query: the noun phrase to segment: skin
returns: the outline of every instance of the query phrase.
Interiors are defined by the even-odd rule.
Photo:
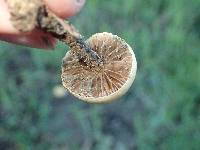
[[[56,39],[51,36],[52,35],[47,34],[40,30],[36,29],[35,29],[29,33],[19,33],[12,25],[9,19],[10,17],[6,3],[6,0],[0,0],[0,27],[0,40],[23,45],[36,48],[48,49],[52,49],[55,47],[56,43]],[[44,1],[49,8],[58,16],[64,19],[65,19],[78,13],[83,6],[85,2],[85,0],[44,0]]]

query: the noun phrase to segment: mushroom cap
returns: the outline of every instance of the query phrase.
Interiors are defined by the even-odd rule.
[[[98,65],[94,66],[89,66],[80,61],[76,58],[68,51],[63,59],[62,72],[61,76],[63,85],[70,93],[81,100],[88,102],[95,103],[109,102],[117,99],[126,93],[131,86],[135,78],[137,68],[137,64],[136,59],[134,53],[132,49],[124,40],[120,38],[116,35],[110,33],[104,32],[102,33],[97,33],[90,37],[87,41],[91,48],[99,55],[103,62],[103,64],[99,66]]]

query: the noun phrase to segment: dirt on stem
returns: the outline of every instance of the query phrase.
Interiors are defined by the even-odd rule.
[[[95,65],[99,65],[103,62],[102,61],[95,51],[93,51],[86,41],[83,38],[80,33],[76,30],[74,26],[67,21],[62,20],[62,19],[57,16],[47,8],[43,1],[39,0],[7,0],[8,7],[11,15],[11,20],[14,27],[21,32],[28,32],[32,30],[37,27],[41,29],[46,32],[50,33],[56,38],[65,43],[69,46],[74,57],[90,66]]]

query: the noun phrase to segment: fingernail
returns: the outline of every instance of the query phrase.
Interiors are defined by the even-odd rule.
[[[75,0],[77,4],[82,5],[84,5],[85,1],[86,0]]]
[[[76,7],[76,10],[77,12],[81,10],[80,9],[84,6],[85,2],[85,0],[74,0],[74,3]]]

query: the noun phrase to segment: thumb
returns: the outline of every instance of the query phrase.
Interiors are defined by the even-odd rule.
[[[83,6],[85,2],[85,0],[44,0],[47,5],[54,13],[60,17],[65,18],[72,16],[79,12],[80,10]]]

